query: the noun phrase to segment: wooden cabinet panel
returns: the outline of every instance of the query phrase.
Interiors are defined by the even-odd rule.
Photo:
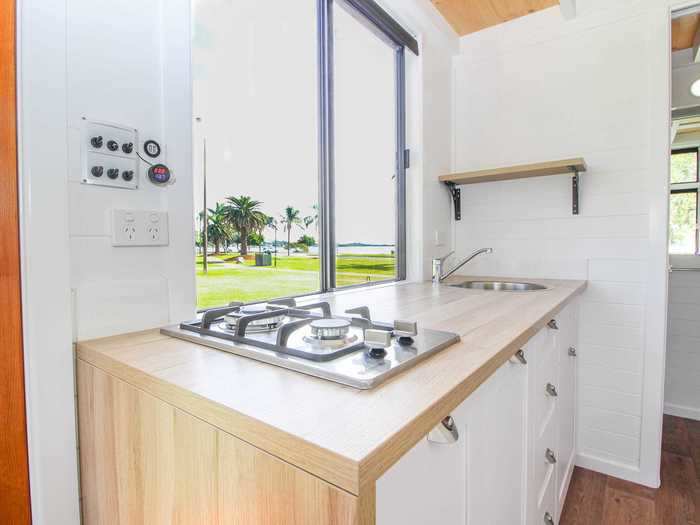
[[[81,476],[84,524],[92,525],[137,525],[189,525],[193,523],[249,525],[263,524],[336,525],[371,524],[374,519],[373,491],[368,489],[369,504],[363,506],[358,498],[278,459],[79,360],[78,367]]]

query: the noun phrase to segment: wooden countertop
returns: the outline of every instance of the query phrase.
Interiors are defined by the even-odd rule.
[[[546,290],[531,292],[496,292],[464,289],[423,283],[404,283],[350,290],[324,296],[336,311],[368,304],[375,320],[416,319],[421,326],[458,332],[463,340],[372,390],[362,391],[167,336],[152,330],[77,343],[77,357],[267,452],[355,494],[372,483],[504,363],[559,310],[587,285],[584,281],[526,279],[550,287]],[[299,302],[316,302],[320,297],[314,295]],[[446,282],[461,282],[465,276],[454,276]]]

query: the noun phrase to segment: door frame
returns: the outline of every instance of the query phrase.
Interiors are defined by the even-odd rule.
[[[0,468],[5,475],[0,480],[0,517],[4,523],[31,523],[27,433],[22,325],[20,231],[17,130],[16,49],[16,4],[14,0],[0,0],[0,184],[2,188],[0,196],[0,303],[3,307],[3,314],[0,320],[0,347],[2,354],[0,361],[0,459]]]

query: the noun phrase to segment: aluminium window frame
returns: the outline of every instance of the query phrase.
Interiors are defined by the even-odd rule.
[[[417,55],[419,51],[417,41],[373,0],[317,0],[318,39],[319,107],[319,218],[320,293],[377,285],[406,279],[406,172],[408,160],[406,145],[406,101],[405,48],[409,49]],[[373,282],[341,287],[337,286],[335,220],[334,123],[333,76],[334,68],[333,27],[333,5],[339,2],[350,8],[356,16],[394,49],[395,57],[395,106],[396,234],[396,273],[394,278]]]
[[[682,254],[670,253],[670,242],[669,245],[669,256],[700,256],[700,228],[697,227],[700,222],[700,146],[694,147],[685,147],[672,150],[671,157],[674,155],[688,153],[695,153],[696,157],[696,180],[693,182],[687,182],[675,183],[669,182],[669,196],[676,194],[693,193],[696,195],[696,217],[695,240],[695,249],[693,254]],[[670,226],[670,216],[669,218],[669,228]]]

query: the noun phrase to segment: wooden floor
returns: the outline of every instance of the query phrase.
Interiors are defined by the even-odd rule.
[[[668,416],[664,416],[664,426],[661,473],[662,483],[660,489],[651,489],[579,468],[575,469],[560,525],[700,525],[700,422]]]

